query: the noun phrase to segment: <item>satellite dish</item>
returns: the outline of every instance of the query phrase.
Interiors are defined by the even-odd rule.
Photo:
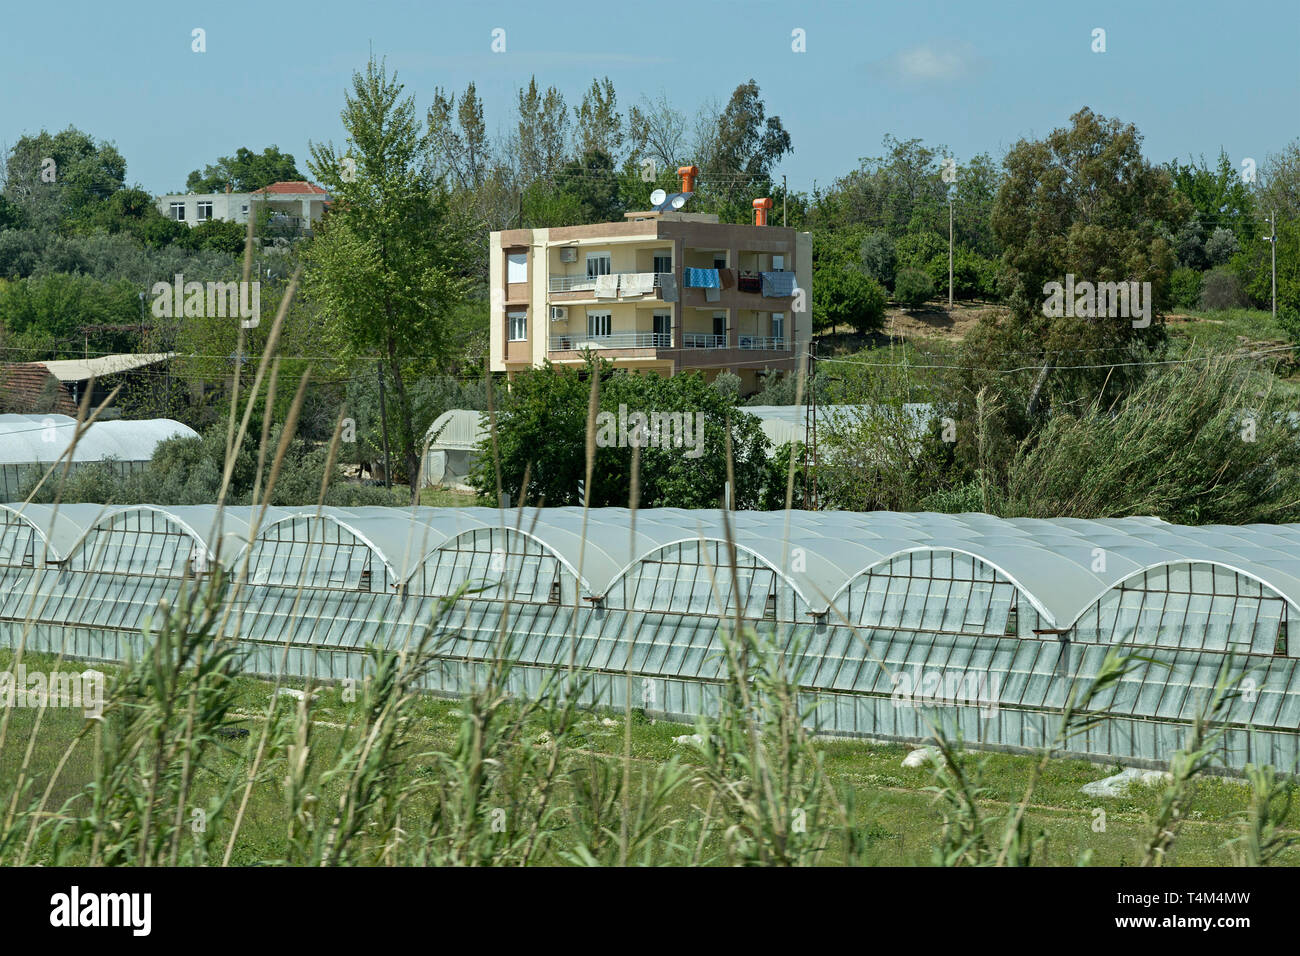
[[[671,201],[671,205],[674,210],[679,210],[686,204],[688,197],[684,194],[678,194],[673,197]]]
[[[666,191],[661,188],[657,188],[650,194],[650,201],[653,206],[658,206],[663,204],[667,197]]]

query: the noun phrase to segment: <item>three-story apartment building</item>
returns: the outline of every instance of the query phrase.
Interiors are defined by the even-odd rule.
[[[548,359],[555,364],[581,364],[588,348],[622,368],[668,374],[699,368],[709,380],[725,369],[741,375],[745,394],[759,389],[764,373],[792,373],[810,340],[811,235],[765,224],[771,199],[755,201],[755,225],[721,224],[715,215],[683,212],[668,208],[626,214],[625,222],[491,232],[490,243],[491,293],[491,368],[509,375]]]

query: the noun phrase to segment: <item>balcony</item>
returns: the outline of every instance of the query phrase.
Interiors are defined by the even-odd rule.
[[[673,343],[671,333],[639,332],[615,332],[605,335],[592,335],[579,333],[555,335],[549,336],[549,351],[575,351],[587,349],[640,348],[671,348]]]
[[[618,279],[615,289],[619,296],[626,295],[644,295],[667,286],[672,278],[674,273],[628,272],[607,274]],[[548,292],[555,293],[586,291],[595,292],[598,277],[588,276],[565,276],[549,275],[548,280]],[[635,283],[628,277],[638,277]]]
[[[784,337],[757,336],[741,335],[739,339],[739,348],[745,350],[784,350],[789,347]]]
[[[684,348],[709,349],[720,349],[728,347],[727,336],[701,333],[684,333]]]

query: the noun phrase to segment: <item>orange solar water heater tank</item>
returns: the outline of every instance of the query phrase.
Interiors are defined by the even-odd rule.
[[[695,179],[699,174],[699,170],[697,166],[692,165],[679,167],[676,172],[682,181],[682,193],[693,193]]]
[[[762,198],[753,200],[752,204],[754,212],[754,226],[766,226],[767,222],[768,210],[772,209],[775,202],[769,197]]]

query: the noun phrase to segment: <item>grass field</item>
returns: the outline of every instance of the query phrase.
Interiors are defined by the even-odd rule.
[[[867,862],[883,865],[929,865],[944,820],[930,791],[935,782],[931,769],[902,767],[909,746],[821,738],[813,744],[822,753],[831,783],[852,789],[857,823],[868,845]],[[1138,788],[1123,798],[1093,798],[1078,792],[1084,783],[1110,775],[1115,769],[1081,760],[1053,759],[1038,782],[1029,812],[1030,830],[1044,829],[1048,839],[1036,863],[1072,866],[1087,851],[1093,865],[1129,866],[1138,860],[1163,788]],[[1227,843],[1242,832],[1240,818],[1249,806],[1250,789],[1237,780],[1201,776],[1193,784],[1192,798],[1166,862],[1177,865],[1223,865],[1234,861]],[[33,740],[36,710],[13,709],[0,765],[0,793],[11,794],[28,744],[32,745],[30,773],[39,792],[83,722],[75,709],[48,709]],[[285,756],[272,757],[259,775],[231,862],[237,866],[286,858]],[[222,789],[223,777],[242,782],[268,709],[272,685],[259,680],[239,678],[232,724],[251,730],[250,736],[226,743],[209,776],[202,778],[191,802],[198,807]],[[439,773],[439,755],[454,750],[467,729],[461,703],[422,696],[411,710],[406,770],[416,776]],[[565,788],[593,772],[593,764],[622,767],[624,714],[583,712],[564,756],[575,776],[565,779]],[[690,726],[633,715],[630,739],[633,793],[661,766],[675,757],[689,764],[699,757],[693,745],[673,739],[693,732]],[[979,757],[983,790],[978,802],[985,815],[1003,813],[1023,792],[1036,757],[989,753]],[[339,687],[323,686],[311,714],[313,748],[319,753],[333,753],[351,739],[359,705],[344,703]],[[93,776],[85,742],[66,764],[48,805],[84,812],[90,801],[77,796]],[[672,794],[669,813],[676,825],[699,819],[706,811],[702,789],[689,787]],[[551,841],[538,862],[564,862],[567,820],[556,817]],[[1291,807],[1284,824],[1287,830],[1300,829],[1300,808]],[[820,861],[832,865],[841,858],[834,840]],[[713,831],[704,850],[721,852],[721,836]],[[27,668],[51,667],[50,659],[28,656]],[[230,814],[213,824],[223,843]],[[335,792],[337,784],[316,778],[323,794]],[[545,725],[539,721],[526,732],[544,739]],[[278,707],[289,713],[299,705],[285,696]],[[1289,865],[1300,861],[1292,849],[1280,858]],[[410,812],[419,812],[422,803],[416,798]]]

